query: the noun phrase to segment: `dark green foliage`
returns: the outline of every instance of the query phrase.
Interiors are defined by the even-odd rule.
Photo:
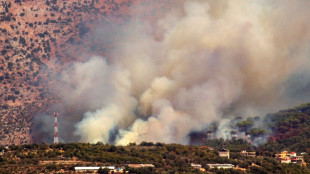
[[[141,164],[139,163],[153,164],[156,168],[125,168],[130,173],[201,173],[196,169],[192,168],[189,164],[194,163],[201,164],[208,172],[219,173],[238,173],[242,173],[242,170],[226,169],[210,169],[207,164],[210,163],[228,163],[243,168],[248,173],[282,173],[293,174],[310,173],[309,167],[303,167],[297,164],[281,164],[275,158],[275,154],[282,150],[295,151],[299,153],[305,151],[310,153],[310,104],[306,104],[295,108],[284,110],[274,114],[268,114],[266,122],[268,124],[266,128],[270,127],[275,134],[273,139],[270,140],[265,144],[258,147],[253,146],[244,140],[227,140],[221,139],[207,140],[204,145],[215,148],[214,151],[204,147],[192,146],[176,144],[170,144],[147,142],[142,142],[138,145],[132,143],[127,146],[118,146],[106,144],[99,142],[95,144],[85,143],[54,144],[48,145],[44,144],[38,145],[38,144],[18,146],[11,145],[6,155],[0,157],[0,171],[6,171],[7,165],[14,169],[18,165],[31,166],[40,165],[40,161],[49,160],[53,161],[62,160],[70,160],[74,158],[92,165],[98,164],[103,165],[123,166],[127,164]],[[258,119],[254,117],[244,121],[240,120],[236,121],[241,129],[254,136],[260,136],[267,133],[265,129],[253,128],[253,123]],[[73,170],[74,165],[65,166],[55,163],[50,163],[42,167],[42,173],[55,173],[61,169]],[[230,150],[230,158],[222,158],[218,156],[218,149],[225,148]],[[257,157],[248,157],[240,155],[240,150],[256,151]],[[100,169],[98,173],[109,173],[108,169]],[[17,87],[9,89],[12,93],[18,91]],[[309,156],[305,155],[304,160],[309,163],[310,161]],[[12,95],[7,95],[10,96],[9,100],[13,100]],[[74,166],[86,166],[81,164],[77,164]],[[6,107],[2,105],[2,108]]]
[[[12,62],[8,62],[8,69],[12,70],[13,66],[13,63]]]
[[[107,151],[111,152],[115,152],[117,150],[116,146],[112,145],[111,145],[110,149]]]
[[[152,142],[146,142],[144,141],[140,143],[140,146],[154,146],[154,143]]]
[[[232,152],[240,152],[242,150],[249,150],[254,147],[253,146],[245,141],[246,140],[241,139],[233,140],[215,139],[210,139],[205,142],[205,145],[212,147],[216,147],[221,148],[223,147],[230,150]]]
[[[102,170],[101,166],[98,171],[98,173],[103,174],[109,174],[109,171],[111,171],[107,168],[103,168]]]
[[[8,109],[8,105],[2,105],[3,110],[4,109]]]
[[[49,160],[68,160],[74,157],[82,161],[88,162],[94,165],[98,163],[102,166],[104,165],[123,166],[127,164],[138,164],[143,163],[150,164],[154,164],[155,168],[127,168],[125,169],[131,173],[164,173],[165,170],[168,173],[200,173],[197,169],[191,168],[190,163],[198,163],[211,172],[220,173],[241,173],[241,170],[226,169],[228,170],[218,169],[209,169],[207,165],[209,163],[228,163],[247,169],[247,173],[309,173],[308,169],[295,164],[289,165],[285,164],[281,164],[272,157],[262,156],[255,158],[250,158],[238,155],[238,152],[231,152],[231,157],[230,159],[218,157],[217,151],[212,151],[196,146],[187,146],[176,144],[166,144],[160,143],[160,146],[138,146],[134,145],[130,146],[117,146],[105,144],[99,142],[95,144],[85,143],[73,143],[65,144],[61,143],[48,145],[44,144],[36,144],[19,146],[11,145],[9,150],[11,155],[5,155],[0,160],[0,164],[14,165],[26,165],[24,166],[40,165],[40,161]],[[60,169],[73,170],[72,166],[65,166],[60,163],[49,163],[44,166],[45,173],[54,173]],[[230,143],[225,141],[219,140],[223,144],[237,149],[238,147],[242,149],[244,143],[237,141]],[[108,173],[108,169],[99,169],[98,173]],[[0,171],[4,168],[0,165]],[[77,164],[74,166],[81,166],[81,164]],[[145,142],[142,144],[150,144]],[[254,164],[259,166],[252,165]]]
[[[20,36],[19,43],[24,44],[22,45],[27,46],[26,41],[24,37]]]
[[[246,131],[252,127],[253,123],[253,121],[245,120],[244,121],[237,123],[237,127],[238,126],[240,131]]]
[[[5,55],[7,52],[7,50],[2,50],[1,53],[1,55]]]
[[[153,168],[130,168],[128,169],[129,173],[140,174],[150,174],[159,173],[155,171],[154,172]]]
[[[278,152],[286,148],[286,149],[301,152],[310,152],[310,108],[310,104],[303,104],[303,105],[293,108],[281,111],[277,113],[267,115],[266,121],[268,125],[274,134],[268,143],[261,146],[264,150]]]
[[[89,28],[84,25],[86,24],[81,23],[76,26],[79,28],[79,36],[82,37],[90,31],[90,29]]]
[[[267,174],[267,172],[264,168],[253,166],[250,168],[250,173],[255,174]]]
[[[266,130],[259,128],[254,128],[250,130],[245,133],[254,136],[252,137],[256,137],[263,136],[265,133],[266,135]]]

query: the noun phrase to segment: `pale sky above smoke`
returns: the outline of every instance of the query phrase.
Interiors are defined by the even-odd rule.
[[[115,29],[115,33],[120,34],[112,37],[113,50],[108,63],[107,58],[98,56],[90,57],[88,61],[76,63],[68,70],[64,72],[62,80],[64,84],[59,94],[63,97],[65,106],[72,108],[82,106],[87,112],[76,122],[74,136],[79,136],[81,141],[90,142],[111,142],[112,132],[117,145],[125,145],[131,142],[147,141],[186,144],[190,141],[188,135],[193,131],[203,131],[213,122],[222,120],[226,122],[236,114],[241,114],[245,117],[272,111],[281,107],[300,103],[292,103],[286,92],[291,91],[283,84],[288,84],[291,76],[298,70],[303,69],[302,74],[309,74],[309,65],[307,61],[309,54],[309,31],[310,1],[268,1],[256,0],[250,1],[238,0],[230,1],[182,0],[163,15],[153,23],[142,22],[138,19],[133,19],[125,25]],[[219,131],[217,137],[227,136],[220,133],[226,131]],[[221,124],[221,129],[225,129],[225,124]]]

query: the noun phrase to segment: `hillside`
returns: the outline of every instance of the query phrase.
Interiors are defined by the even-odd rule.
[[[9,0],[0,2],[0,85],[0,144],[3,145],[32,143],[35,138],[33,132],[33,119],[37,114],[44,113],[51,116],[54,111],[52,109],[55,104],[62,105],[60,97],[55,94],[53,90],[57,89],[56,77],[62,76],[61,72],[71,63],[82,62],[91,55],[109,56],[111,46],[108,42],[108,36],[95,37],[99,29],[114,31],[114,27],[121,26],[129,20],[137,18],[150,21],[159,16],[164,12],[169,10],[168,7],[177,5],[177,0],[160,0],[151,2],[146,0],[107,0],[103,1],[93,0],[71,0],[65,1],[49,0],[43,1]],[[301,106],[281,111],[277,113],[267,115],[266,120],[263,120],[267,127],[258,128],[253,127],[254,122],[258,122],[255,117],[237,121],[235,127],[237,131],[229,132],[234,136],[239,131],[254,138],[271,135],[269,140],[268,149],[277,147],[309,151],[309,116],[310,112],[309,103]],[[218,6],[221,12],[226,4],[219,3],[210,10],[210,16],[216,19],[221,17],[215,10]],[[77,112],[69,106],[66,111],[69,117]],[[190,102],[186,98],[181,100],[185,106],[185,110],[192,110],[187,107]],[[170,71],[172,75],[175,71],[192,68],[178,68]],[[91,108],[79,113],[80,118],[85,112],[95,110]],[[191,88],[192,83],[184,85],[181,89]],[[198,77],[198,87],[203,83],[199,80],[208,77]],[[266,90],[263,96],[276,91]],[[189,78],[184,81],[196,80],[197,73],[194,78]],[[200,131],[198,138],[206,136]],[[216,49],[212,54],[216,55],[220,52]],[[194,51],[196,55],[202,49],[198,46],[199,50]],[[111,143],[116,138],[111,134]],[[251,80],[247,79],[252,83],[248,86],[255,86]],[[195,66],[201,63],[193,61]],[[230,103],[228,109],[236,103]],[[138,113],[137,118],[144,114]],[[200,112],[204,105],[201,108],[196,109]],[[150,116],[147,110],[145,115]],[[172,66],[177,62],[172,61]],[[180,73],[188,74],[188,71]],[[272,82],[276,79],[268,79]],[[71,128],[77,126],[71,124]],[[150,32],[157,32],[150,29]],[[203,74],[199,70],[198,74]],[[188,97],[193,96],[188,93]],[[112,128],[108,132],[113,132]],[[278,69],[286,69],[281,67]],[[252,90],[256,92],[254,87]]]
[[[45,144],[38,145],[38,144],[18,146],[11,146],[8,148],[1,147],[1,151],[3,148],[5,153],[0,156],[0,172],[6,173],[18,173],[25,172],[32,173],[37,172],[41,173],[62,172],[74,172],[74,167],[79,166],[111,166],[122,167],[130,173],[203,173],[232,173],[236,174],[247,173],[286,173],[290,174],[303,173],[310,173],[309,169],[296,164],[281,164],[272,157],[263,153],[257,157],[247,157],[240,155],[240,151],[231,152],[231,158],[229,159],[218,156],[218,149],[212,150],[203,147],[191,146],[186,146],[175,144],[150,143],[144,142],[139,145],[132,144],[128,146],[121,146],[105,145],[101,143],[91,144],[74,143],[68,144],[47,145]],[[229,163],[239,167],[225,170],[221,169],[212,169],[207,166],[215,163]],[[142,164],[153,164],[155,168],[134,168],[126,167],[127,164]],[[207,171],[200,171],[191,167],[191,163],[201,164]],[[242,148],[238,150],[246,150]]]
[[[268,114],[266,118],[266,122],[273,133],[268,142],[263,148],[273,151],[277,151],[287,149],[287,150],[302,151],[310,153],[310,104],[308,103],[296,107],[280,111],[272,114]]]
[[[133,14],[137,17],[146,17],[151,19],[152,10],[161,8],[171,1],[161,0],[153,3],[143,0],[136,1],[134,3],[130,0],[108,0],[104,1],[92,0],[87,0],[83,1],[77,0],[62,1],[52,0],[41,1],[9,0],[0,2],[0,68],[0,144],[23,144],[32,142],[31,131],[32,133],[32,120],[35,114],[42,112],[53,113],[47,109],[55,103],[59,102],[58,97],[52,94],[51,89],[55,89],[55,75],[62,70],[63,65],[67,62],[74,61],[82,54],[89,54],[104,55],[108,53],[108,45],[106,50],[94,47],[99,41],[88,39],[88,33],[91,33],[96,26],[124,22]],[[138,10],[134,13],[129,13],[129,9],[133,4],[138,6],[142,4],[149,14],[146,14]]]

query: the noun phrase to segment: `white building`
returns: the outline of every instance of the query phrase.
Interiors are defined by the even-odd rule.
[[[256,152],[249,152],[245,150],[244,150],[240,152],[240,154],[246,156],[251,157],[255,157],[256,156]]]
[[[75,167],[75,171],[78,172],[82,172],[93,171],[97,171],[101,168],[99,167]],[[100,167],[103,169],[106,168],[111,170],[115,170],[115,166],[104,166]]]
[[[234,167],[234,165],[232,164],[206,164],[211,168],[209,169],[215,168],[230,169]]]
[[[218,151],[220,152],[218,152],[220,157],[230,158],[229,150],[223,148]]]
[[[296,152],[291,152],[290,155],[290,157],[296,157]]]
[[[202,168],[202,165],[200,164],[191,163],[191,167],[196,168],[194,169],[198,169]]]
[[[136,168],[147,167],[153,167],[151,168],[156,167],[152,164],[128,164],[128,167]]]
[[[283,159],[281,159],[280,162],[283,163],[287,163],[285,164],[291,163],[291,159],[287,158]]]

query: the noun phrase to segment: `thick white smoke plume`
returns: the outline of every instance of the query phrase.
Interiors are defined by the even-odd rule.
[[[63,80],[64,84],[60,94],[64,99],[64,104],[69,107],[83,107],[87,112],[76,122],[74,135],[80,137],[80,141],[91,142],[114,142],[119,145],[125,145],[131,142],[147,141],[185,144],[189,142],[189,134],[194,131],[198,132],[208,129],[211,123],[224,121],[219,128],[224,129],[231,118],[239,114],[245,117],[268,112],[290,104],[290,99],[285,92],[290,77],[299,69],[308,65],[307,58],[309,54],[310,1],[273,1],[255,0],[249,1],[239,0],[229,1],[181,0],[173,7],[166,7],[170,10],[154,22],[141,22],[136,18],[127,24],[115,29],[115,34],[109,39],[114,47],[109,58],[97,56],[91,57],[87,62],[74,64],[69,70],[63,73]],[[225,137],[225,131],[218,130],[217,137]],[[310,72],[306,67],[304,72]]]

